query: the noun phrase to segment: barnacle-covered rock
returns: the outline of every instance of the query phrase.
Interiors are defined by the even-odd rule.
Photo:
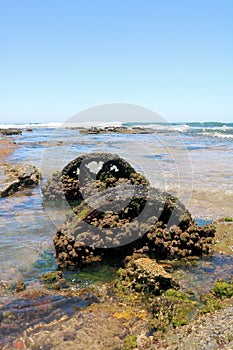
[[[138,252],[152,258],[167,259],[178,259],[189,256],[206,254],[210,252],[212,239],[214,235],[214,230],[212,226],[199,227],[194,221],[190,213],[179,199],[159,189],[150,187],[145,177],[134,170],[127,162],[116,155],[108,153],[95,153],[81,156],[71,162],[59,173],[53,176],[43,188],[44,199],[55,200],[62,197],[70,203],[74,200],[78,200],[77,206],[71,204],[73,211],[65,223],[58,228],[54,241],[58,263],[62,267],[72,267],[84,265],[110,257],[123,259],[128,255]]]
[[[100,194],[93,196],[74,209],[74,213],[70,216],[66,223],[59,228],[54,238],[54,242],[59,264],[64,267],[79,265],[84,265],[89,262],[115,256],[123,258],[127,255],[139,252],[153,258],[168,259],[180,258],[194,255],[197,256],[209,253],[212,239],[214,235],[214,228],[210,226],[200,227],[196,225],[184,205],[176,198],[160,190],[148,187],[138,187],[132,192],[132,185],[122,185],[121,187],[113,188],[104,191]],[[189,217],[189,226],[186,230],[187,217]]]
[[[139,258],[137,259],[133,259],[123,268],[118,271],[118,276],[117,287],[119,288],[135,290],[137,292],[149,293],[154,295],[158,295],[162,293],[162,292],[171,288],[175,288],[179,285],[173,280],[171,275],[165,271],[163,267],[157,263],[155,259],[145,258]]]

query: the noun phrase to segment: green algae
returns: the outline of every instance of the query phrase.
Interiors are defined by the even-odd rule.
[[[223,302],[223,300],[232,298],[233,296],[233,278],[228,282],[224,280],[219,280],[215,281],[213,287],[209,293],[202,296],[201,297],[202,302],[205,304],[201,309],[200,312],[202,314],[207,313],[211,313],[212,315],[215,311],[224,307]]]
[[[210,294],[203,295],[201,298],[202,302],[206,305],[201,308],[200,313],[201,314],[209,313],[214,314],[217,309],[218,311],[221,307],[221,303],[219,299],[217,299],[214,295],[210,293]]]
[[[122,347],[122,350],[132,350],[136,348],[137,346],[137,339],[136,335],[129,335],[124,339]]]
[[[230,282],[227,282],[223,280],[219,280],[214,283],[213,291],[217,298],[223,299],[230,298],[233,296],[233,277]]]
[[[81,211],[77,213],[77,221],[79,221],[83,220],[90,211],[89,207],[84,207]]]
[[[56,282],[62,278],[63,276],[62,272],[61,271],[57,271],[53,272],[50,271],[46,273],[40,277],[41,281],[42,279],[45,284],[50,284]]]
[[[193,293],[186,293],[172,289],[169,289],[161,296],[157,298],[152,301],[152,309],[154,316],[154,326],[156,331],[164,333],[169,329],[176,328],[188,324],[196,311],[198,302],[194,298]]]
[[[226,216],[224,219],[225,222],[233,222],[233,217],[229,216]]]
[[[96,284],[112,282],[115,278],[117,269],[117,267],[108,265],[107,263],[105,264],[100,264],[96,263],[91,266],[89,266],[84,269],[74,273],[75,272],[65,272],[65,276],[67,281],[77,284],[83,285]]]
[[[49,271],[39,277],[39,279],[44,283],[42,284],[46,285],[46,288],[51,289],[59,290],[62,288],[66,288],[68,287],[64,278],[63,279],[63,275],[62,271]]]

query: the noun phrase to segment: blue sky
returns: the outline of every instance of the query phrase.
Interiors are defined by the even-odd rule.
[[[233,122],[233,0],[185,0],[130,0],[106,1],[100,0],[84,1],[76,0],[0,0],[0,100],[0,122],[36,122],[63,121],[81,110],[100,104],[116,102],[136,104],[152,109],[169,121],[200,121],[217,120],[227,122]]]

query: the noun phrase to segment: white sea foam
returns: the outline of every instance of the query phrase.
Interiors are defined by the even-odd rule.
[[[114,122],[114,121],[107,122],[95,121],[97,122],[91,121],[79,121],[75,122],[66,122],[62,124],[61,123],[61,127],[72,128],[90,128],[95,127],[99,128],[112,127],[120,127],[124,124],[122,122],[118,121]]]
[[[120,127],[124,126],[130,128],[139,127],[143,129],[151,129],[155,132],[161,133],[176,132],[183,133],[196,130],[197,134],[212,137],[229,139],[233,139],[233,127],[228,125],[216,126],[211,126],[191,125],[175,123],[143,123],[138,122],[132,123],[117,121],[111,121],[107,122],[99,121],[68,121],[63,123],[61,122],[37,123],[24,123],[19,124],[15,123],[7,123],[9,124],[1,123],[0,125],[0,129],[16,128],[23,129],[32,128],[30,129],[49,128],[53,129],[62,128],[95,128]]]
[[[33,128],[31,129],[40,128],[50,128],[54,129],[59,128],[87,128],[96,127],[100,128],[111,127],[118,127],[122,126],[123,122],[98,122],[86,121],[81,122],[77,121],[79,122],[68,123],[70,122],[58,123],[35,123],[15,124],[0,124],[0,129],[4,129],[15,128],[22,129]]]
[[[220,138],[229,139],[233,139],[233,134],[226,134],[219,132],[209,133],[211,132],[203,132],[198,134],[211,137]]]
[[[8,124],[0,124],[0,129],[17,128],[21,129],[34,128],[56,128],[60,127],[62,123],[56,122],[52,123],[53,122],[49,123],[34,123],[16,124],[12,124],[14,123]]]
[[[151,129],[159,132],[173,132],[175,131],[180,132],[184,132],[191,128],[188,125],[184,124],[175,124],[177,125],[167,123],[167,124],[162,123],[160,124],[152,124],[154,123],[148,124],[143,124],[138,123],[130,127],[137,127]]]
[[[34,123],[16,124],[10,123],[12,124],[0,124],[0,129],[17,128],[22,129],[33,128],[31,129],[38,128],[54,128],[52,129],[61,128],[86,128],[97,127],[101,128],[108,127],[121,127],[123,123],[121,122],[103,122],[99,121],[95,122],[91,121],[92,122],[84,121],[79,121],[75,122],[63,122],[65,123],[60,122],[40,123]]]
[[[4,129],[11,128],[18,128],[23,129],[30,128],[34,129],[35,128],[93,128],[120,127],[124,126],[130,128],[137,127],[149,129],[152,129],[159,132],[172,132],[176,131],[180,132],[184,132],[192,128],[186,124],[181,124],[159,123],[132,123],[128,124],[127,122],[115,121],[104,122],[102,121],[74,121],[76,122],[65,121],[64,123],[60,122],[40,123],[10,124],[3,124],[5,123],[0,124],[0,128]]]

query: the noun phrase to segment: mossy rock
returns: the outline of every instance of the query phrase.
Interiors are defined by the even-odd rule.
[[[205,304],[200,310],[201,315],[202,314],[209,313],[214,314],[217,309],[218,311],[221,307],[221,303],[219,299],[217,297],[210,293],[211,294],[207,294],[201,297],[202,302]]]
[[[197,309],[197,301],[193,300],[193,294],[184,293],[173,289],[169,289],[161,296],[157,298],[152,301],[152,308],[154,316],[154,326],[157,333],[165,333],[167,330],[179,327],[188,324],[192,318]]]
[[[65,287],[65,278],[64,280],[62,271],[49,271],[39,277],[40,280],[50,289],[55,289],[57,290],[61,288],[61,287]]]
[[[136,335],[129,335],[123,340],[122,349],[123,350],[134,350],[137,346],[137,339]]]
[[[233,222],[233,217],[229,216],[226,216],[224,219],[225,222]]]
[[[233,295],[233,277],[230,282],[226,282],[225,280],[219,280],[214,283],[213,292],[216,297],[222,299],[231,298]]]
[[[218,280],[214,282],[214,286],[213,287],[210,291],[210,293],[201,296],[201,300],[205,305],[201,308],[200,313],[209,313],[213,314],[217,310],[222,308],[223,306],[223,302],[225,299],[229,299],[233,297],[233,278],[228,282],[224,280]]]

